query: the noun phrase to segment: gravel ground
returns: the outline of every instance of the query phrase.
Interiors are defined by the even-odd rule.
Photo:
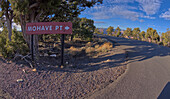
[[[80,98],[85,97],[94,92],[103,88],[114,81],[125,72],[126,68],[126,64],[125,59],[126,55],[124,50],[120,49],[122,47],[118,46],[117,46],[110,51],[106,53],[104,53],[94,57],[87,57],[76,59],[74,60],[74,64],[69,63],[66,68],[61,69],[57,66],[53,65],[48,65],[41,62],[38,67],[36,71],[32,71],[32,69],[25,64],[25,65],[20,64],[16,62],[7,63],[4,59],[0,59],[0,87],[5,94],[11,95],[9,96],[0,96],[3,99],[12,97],[14,99],[67,99],[76,98],[76,99]],[[24,80],[21,82],[17,82],[18,78]],[[43,65],[47,67],[43,69]],[[49,62],[51,62],[55,61],[51,59],[51,61]]]

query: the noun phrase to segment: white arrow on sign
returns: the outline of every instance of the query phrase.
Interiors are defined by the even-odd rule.
[[[67,30],[71,29],[67,26],[64,28]]]

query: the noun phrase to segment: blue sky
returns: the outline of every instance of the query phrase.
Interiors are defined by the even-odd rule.
[[[142,31],[146,31],[148,27],[154,28],[155,29],[159,32],[166,32],[168,27],[169,29],[170,27],[170,0],[103,0],[103,4],[97,5],[91,8],[87,8],[86,10],[81,13],[80,17],[85,17],[91,19],[93,19],[95,22],[95,26],[98,28],[107,28],[112,25],[115,29],[118,25],[121,29],[125,29],[128,27],[132,28],[139,27]]]

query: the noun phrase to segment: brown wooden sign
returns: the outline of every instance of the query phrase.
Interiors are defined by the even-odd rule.
[[[26,26],[26,33],[29,34],[72,34],[72,23],[70,22],[40,22],[36,23],[27,23]]]

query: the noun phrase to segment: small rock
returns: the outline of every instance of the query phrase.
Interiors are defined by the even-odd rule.
[[[44,56],[48,56],[48,54],[46,53],[44,53]]]
[[[65,67],[61,65],[60,68],[63,69]]]
[[[40,56],[43,56],[43,54],[40,54]]]
[[[38,71],[36,69],[32,69],[33,73],[34,72]]]
[[[68,64],[68,62],[65,63]]]
[[[19,66],[19,67],[23,67],[23,64],[22,64],[20,65]]]
[[[109,59],[107,60],[106,61],[106,62],[110,62],[112,60]]]
[[[52,54],[52,55],[49,56],[51,57],[56,57],[57,55],[56,54]]]
[[[21,70],[25,73],[26,73],[25,69]]]
[[[25,80],[21,79],[17,79],[17,82],[23,82]]]

